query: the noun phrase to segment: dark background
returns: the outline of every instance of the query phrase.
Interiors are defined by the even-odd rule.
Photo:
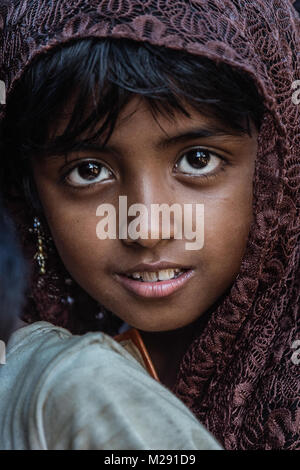
[[[294,7],[296,8],[300,15],[300,0],[296,0],[295,4],[294,2]]]

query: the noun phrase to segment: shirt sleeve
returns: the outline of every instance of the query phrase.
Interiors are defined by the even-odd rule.
[[[220,449],[219,445],[214,439],[201,425],[184,404],[165,387],[154,380],[142,366],[120,345],[106,335],[89,333],[55,356],[40,378],[32,396],[28,421],[30,441],[30,448],[35,449],[71,450],[80,449],[132,450],[175,449],[187,450],[202,449]]]

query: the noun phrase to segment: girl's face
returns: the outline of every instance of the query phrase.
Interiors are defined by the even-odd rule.
[[[67,157],[35,158],[32,162],[36,184],[49,226],[58,251],[70,275],[95,299],[130,325],[143,331],[166,331],[186,326],[202,315],[231,285],[239,272],[252,219],[252,187],[257,149],[257,133],[252,127],[252,135],[234,135],[216,120],[207,118],[187,106],[191,118],[176,114],[173,121],[161,115],[154,119],[145,101],[135,97],[121,113],[116,127],[105,149],[93,149],[70,153]],[[130,237],[113,239],[99,240],[95,230],[101,218],[95,214],[99,205],[108,203],[115,206],[118,226],[119,196],[127,196],[127,206],[137,203],[143,204],[151,214],[151,204],[179,204],[184,214],[184,204],[204,204],[204,243],[201,249],[186,250],[186,238],[175,238],[178,220],[172,219],[170,237],[164,239],[160,224],[157,228],[157,238],[153,238],[142,221],[139,227],[142,234],[137,240]],[[124,273],[158,272],[164,267],[188,270],[174,281],[155,281],[156,277],[142,274],[144,280],[130,280]],[[60,120],[57,135],[63,132],[66,122]],[[131,216],[125,222],[129,224],[135,218]]]

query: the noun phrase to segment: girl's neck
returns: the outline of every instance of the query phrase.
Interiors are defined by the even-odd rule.
[[[170,331],[156,332],[151,332],[139,331],[153,364],[159,378],[162,384],[171,390],[175,384],[177,375],[181,361],[184,355],[191,343],[195,334],[195,324],[193,323],[182,328]]]

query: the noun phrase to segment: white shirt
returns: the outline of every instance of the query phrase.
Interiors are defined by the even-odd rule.
[[[165,387],[149,375],[138,355],[134,356],[127,349],[107,335],[100,332],[90,333],[80,336],[73,335],[68,331],[44,321],[39,321],[15,331],[9,340],[6,351],[6,364],[0,365],[0,449],[58,449],[157,450],[167,450],[222,449],[213,437],[200,424],[186,406]]]

